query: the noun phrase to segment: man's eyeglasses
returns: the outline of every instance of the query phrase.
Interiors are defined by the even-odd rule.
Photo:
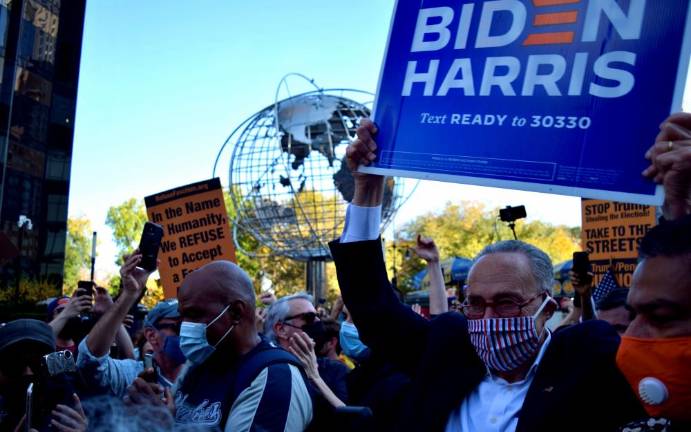
[[[310,324],[314,323],[318,315],[314,312],[306,312],[304,313],[298,314],[291,316],[286,317],[283,321],[288,321],[299,318],[303,320],[306,324]]]
[[[481,298],[472,298],[462,303],[462,309],[467,318],[472,319],[480,319],[484,317],[486,308],[490,305],[497,316],[504,318],[509,318],[519,316],[523,308],[529,304],[544,293],[540,293],[527,300],[521,302],[511,298],[503,298],[497,301],[486,301]]]
[[[160,331],[163,330],[170,330],[177,334],[179,334],[181,325],[180,323],[159,323],[155,325],[155,328]]]

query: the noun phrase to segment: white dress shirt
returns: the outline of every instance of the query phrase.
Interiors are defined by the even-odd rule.
[[[361,207],[356,205],[350,204],[347,208],[344,229],[339,242],[344,243],[377,239],[379,235],[382,205],[374,207]]]
[[[523,405],[526,396],[540,362],[551,340],[551,335],[548,330],[547,336],[532,366],[523,380],[511,383],[497,376],[493,376],[489,371],[480,384],[465,398],[460,407],[452,412],[447,422],[445,432],[470,432],[474,431],[493,432],[515,432],[518,421],[518,415]]]
[[[473,432],[477,431],[490,432],[515,432],[518,421],[518,416],[539,364],[551,340],[551,334],[547,330],[547,337],[525,379],[517,382],[511,383],[497,376],[493,376],[488,369],[487,374],[480,384],[466,397],[459,407],[452,412],[447,422],[445,432]],[[379,235],[379,229],[381,217],[381,206],[371,207],[362,207],[351,204],[347,208],[344,230],[340,240],[343,243],[376,239]]]

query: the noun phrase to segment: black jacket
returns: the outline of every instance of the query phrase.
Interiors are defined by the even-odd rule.
[[[482,380],[487,370],[475,352],[468,335],[466,318],[452,311],[429,322],[405,306],[396,298],[387,278],[380,240],[340,244],[337,240],[330,245],[337,269],[338,279],[344,301],[353,318],[363,343],[382,354],[413,380],[398,422],[390,430],[421,431],[443,431],[450,415]],[[625,379],[617,369],[615,359],[619,338],[613,328],[603,321],[591,321],[553,334],[551,342],[542,359],[520,412],[517,431],[611,431],[628,422],[644,416],[643,411]]]
[[[347,377],[349,370],[347,366],[342,362],[324,357],[319,357],[317,360],[319,374],[325,383],[338,398],[345,403],[349,401],[347,385]]]

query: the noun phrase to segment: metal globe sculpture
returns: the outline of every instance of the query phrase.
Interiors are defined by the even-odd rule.
[[[353,198],[354,186],[353,177],[345,162],[345,151],[349,143],[356,138],[356,130],[359,120],[370,115],[370,109],[364,104],[343,95],[372,98],[370,93],[342,89],[326,90],[321,89],[280,100],[260,111],[241,124],[225,143],[233,145],[230,167],[230,195],[237,211],[234,229],[245,231],[276,254],[302,261],[324,261],[330,259],[327,243],[341,235],[347,204]],[[383,210],[383,228],[391,219],[403,200],[402,182],[387,177]],[[235,240],[237,244],[239,236],[236,231]]]

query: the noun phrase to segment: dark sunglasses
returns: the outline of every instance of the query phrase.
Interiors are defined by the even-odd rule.
[[[318,316],[317,313],[313,312],[307,312],[305,313],[298,314],[291,316],[287,317],[282,321],[288,321],[299,318],[303,320],[307,324],[313,324]]]

